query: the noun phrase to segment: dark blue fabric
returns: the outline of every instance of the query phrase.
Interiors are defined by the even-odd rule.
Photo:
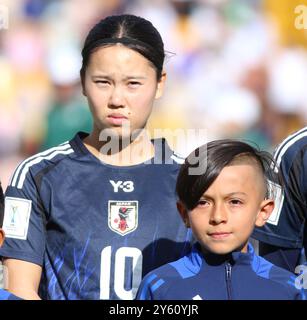
[[[225,300],[229,299],[240,300],[300,300],[305,298],[304,291],[295,287],[295,275],[283,269],[276,267],[264,259],[256,255],[251,245],[248,245],[248,253],[235,252],[225,256],[216,255],[212,254],[202,255],[199,244],[196,244],[188,255],[174,262],[165,265],[151,272],[143,279],[138,292],[137,299],[144,300],[189,300],[193,299],[214,300]],[[161,285],[156,285],[159,281]]]
[[[306,224],[307,207],[307,126],[284,140],[277,149],[274,156],[278,163],[280,173],[283,179],[284,199],[280,207],[280,216],[277,224],[266,223],[262,228],[255,228],[253,235],[254,238],[260,241],[259,246],[259,254],[278,266],[294,272],[297,265],[306,263],[307,241],[307,222]]]
[[[86,134],[78,134],[67,146],[66,153],[44,155],[43,160],[30,166],[22,186],[22,172],[26,172],[24,163],[22,170],[14,175],[11,184],[7,189],[6,196],[33,200],[27,240],[7,238],[0,252],[2,256],[28,261],[43,266],[43,272],[40,293],[41,297],[47,299],[129,299],[134,297],[141,277],[158,266],[183,256],[189,249],[189,243],[191,236],[180,219],[176,206],[175,185],[179,165],[170,159],[172,154],[165,141],[154,141],[155,145],[156,157],[163,153],[165,157],[163,164],[143,164],[127,167],[118,167],[102,163],[88,151],[81,141]],[[111,202],[133,203],[138,206],[137,213],[133,208],[133,214],[126,223],[138,226],[135,230],[127,234],[120,234],[110,228],[109,223],[117,220],[108,215]],[[124,192],[123,185],[115,192],[110,180],[117,182],[133,181],[134,191]],[[114,229],[119,230],[119,216]],[[33,158],[25,163],[33,162]]]
[[[304,230],[306,224],[307,206],[307,127],[306,127],[284,141],[274,154],[277,160],[281,157],[279,168],[284,181],[284,200],[282,204],[280,217],[276,226],[267,222],[263,228],[255,228],[253,236],[256,239],[275,246],[287,248],[302,248],[306,237]]]

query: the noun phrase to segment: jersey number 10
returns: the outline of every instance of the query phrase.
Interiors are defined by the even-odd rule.
[[[128,247],[121,247],[115,252],[114,267],[114,291],[118,297],[123,300],[131,300],[135,298],[139,284],[140,284],[142,276],[142,252],[138,248]],[[100,280],[100,299],[110,299],[111,273],[112,250],[111,246],[109,246],[104,248],[101,252]],[[129,290],[125,290],[126,258],[132,258],[132,288]]]

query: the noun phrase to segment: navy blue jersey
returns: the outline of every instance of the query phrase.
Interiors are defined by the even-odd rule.
[[[73,140],[34,156],[24,161],[16,170],[6,192],[4,226],[6,233],[6,240],[0,252],[2,256],[31,262],[44,267],[39,295],[45,299],[133,299],[142,277],[158,266],[182,256],[189,248],[190,234],[182,223],[176,208],[175,184],[179,166],[174,155],[163,139],[154,141],[155,157],[148,163],[124,167],[114,166],[103,163],[88,151],[81,140],[87,135],[80,133]]]
[[[284,181],[284,194],[278,202],[271,217],[264,227],[256,228],[254,232],[254,237],[259,240],[275,246],[287,248],[302,248],[307,238],[304,228],[306,228],[307,204],[307,127],[306,127],[292,135],[282,142],[280,146],[276,149],[274,156]]]
[[[5,290],[1,289],[0,290],[0,300],[22,300],[22,299],[16,296]]]
[[[251,245],[248,245],[248,253],[234,252],[225,257],[213,254],[203,255],[200,250],[200,246],[197,242],[189,254],[175,262],[169,263],[149,273],[142,281],[138,292],[137,299],[142,300],[223,300],[231,299],[238,300],[298,300],[305,299],[305,293],[301,285],[296,282],[296,277],[291,273],[283,269],[277,267],[260,257],[256,255]]]

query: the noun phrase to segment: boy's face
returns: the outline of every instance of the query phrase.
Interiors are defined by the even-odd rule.
[[[200,199],[197,206],[192,211],[187,211],[180,202],[178,208],[187,226],[191,227],[194,234],[201,245],[204,252],[211,252],[217,254],[226,254],[236,250],[246,252],[248,239],[253,231],[254,226],[262,226],[268,218],[274,207],[274,200],[264,200],[265,190],[263,175],[260,170],[256,165],[248,164],[239,164],[225,167],[220,174],[203,195]]]

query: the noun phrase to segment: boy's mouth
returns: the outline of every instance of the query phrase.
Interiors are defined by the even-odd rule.
[[[211,232],[213,233],[209,233],[209,235],[211,238],[219,240],[220,239],[224,239],[231,235],[231,232]]]

